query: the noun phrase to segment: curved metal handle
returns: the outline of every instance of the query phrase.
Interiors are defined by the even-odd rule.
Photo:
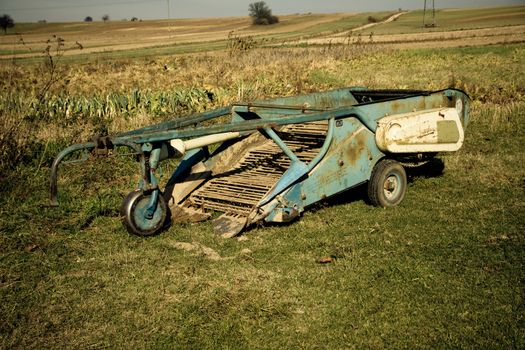
[[[59,203],[57,197],[58,187],[57,183],[58,177],[58,167],[65,157],[76,152],[85,150],[92,151],[97,145],[93,142],[88,142],[90,143],[76,144],[68,147],[59,153],[56,158],[55,158],[51,167],[50,182],[50,206],[56,207]],[[121,140],[117,140],[119,141],[113,144],[116,146],[125,146],[133,150],[138,153],[141,157],[142,162],[144,158],[144,154],[142,150],[140,145],[129,141]]]
[[[67,148],[60,152],[54,160],[51,167],[50,182],[50,206],[58,206],[57,193],[58,190],[57,185],[58,171],[58,167],[65,157],[73,153],[84,150],[91,150],[95,148],[95,143],[91,142],[90,143],[78,144],[73,145]]]

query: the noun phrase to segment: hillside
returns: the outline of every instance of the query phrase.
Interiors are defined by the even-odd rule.
[[[40,56],[50,40],[56,37],[64,39],[63,49],[66,55],[84,55],[93,53],[120,56],[125,55],[140,56],[207,51],[226,48],[229,38],[250,36],[257,40],[264,39],[264,44],[272,46],[286,44],[298,45],[311,44],[346,43],[358,40],[362,42],[370,41],[395,44],[409,43],[412,47],[416,41],[432,42],[436,44],[448,40],[447,46],[462,46],[472,44],[490,44],[502,42],[521,42],[525,40],[525,6],[490,9],[471,9],[441,10],[436,13],[438,28],[421,28],[422,11],[418,11],[396,14],[387,12],[373,13],[303,14],[282,16],[279,24],[268,26],[252,26],[249,17],[239,17],[208,19],[186,19],[131,22],[126,21],[116,22],[19,24],[9,34],[0,37],[0,58],[23,58]],[[498,27],[497,33],[485,28]],[[369,23],[372,17],[379,23]],[[477,36],[476,42],[470,40]]]

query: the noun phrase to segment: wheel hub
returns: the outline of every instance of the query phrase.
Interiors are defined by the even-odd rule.
[[[391,198],[395,196],[398,188],[398,180],[396,176],[392,175],[388,176],[390,177],[387,177],[384,183],[384,193],[387,198]]]

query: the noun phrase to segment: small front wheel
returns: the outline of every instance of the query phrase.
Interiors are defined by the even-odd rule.
[[[404,167],[397,161],[389,159],[385,159],[377,163],[372,171],[372,175],[368,184],[368,197],[371,203],[376,206],[387,207],[392,207],[398,205],[403,199],[405,195],[407,186],[407,177]]]
[[[166,224],[169,216],[169,210],[166,202],[162,194],[159,194],[157,204],[153,215],[147,215],[147,210],[150,205],[152,193],[146,194],[141,190],[137,190],[128,194],[124,200],[121,207],[120,214],[123,224],[129,233],[140,236],[151,236],[160,232]]]

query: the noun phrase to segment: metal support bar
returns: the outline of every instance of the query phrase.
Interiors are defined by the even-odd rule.
[[[251,108],[262,108],[278,110],[278,109],[282,109],[306,111],[325,111],[329,108],[319,108],[311,107],[307,104],[301,105],[286,105],[274,104],[252,103],[236,103],[231,106],[236,107],[247,107],[248,111]]]
[[[159,146],[151,151],[150,155],[149,164],[149,183],[150,187],[153,191],[151,197],[148,207],[145,212],[144,215],[146,219],[152,219],[156,210],[158,202],[159,193],[160,193],[158,180],[155,175],[160,159],[161,149]]]
[[[205,112],[195,115],[191,115],[187,117],[178,118],[174,120],[167,121],[162,123],[150,126],[119,134],[115,137],[122,137],[142,134],[161,131],[168,131],[168,130],[181,128],[193,125],[229,114],[230,114],[231,110],[231,106],[227,106],[216,110]]]
[[[273,129],[269,128],[264,128],[264,130],[267,134],[281,149],[285,154],[287,156],[291,159],[292,163],[297,162],[301,162],[298,158],[288,147],[277,134]]]
[[[335,125],[335,121],[333,118],[328,121],[328,127],[327,134],[325,140],[321,149],[317,155],[312,161],[308,163],[308,172],[309,172],[319,163],[321,159],[323,159],[331,145],[333,138]]]
[[[259,201],[256,207],[260,207],[268,203],[279,194],[303,176],[312,170],[326,154],[331,144],[333,138],[335,121],[333,117],[328,123],[328,131],[323,145],[318,155],[307,165],[299,160],[297,158],[297,162],[292,162],[289,169],[283,175],[280,180],[264,198]],[[267,215],[272,209],[267,210],[265,215]],[[292,156],[297,157],[294,155],[292,151]],[[280,148],[284,151],[286,149]],[[289,151],[288,147],[285,146]]]
[[[268,135],[290,159],[291,163],[289,167],[282,176],[280,180],[276,183],[265,197],[258,204],[258,206],[263,205],[272,199],[293,183],[306,174],[308,170],[308,166],[297,157],[281,139],[274,130],[268,127],[263,129]]]

